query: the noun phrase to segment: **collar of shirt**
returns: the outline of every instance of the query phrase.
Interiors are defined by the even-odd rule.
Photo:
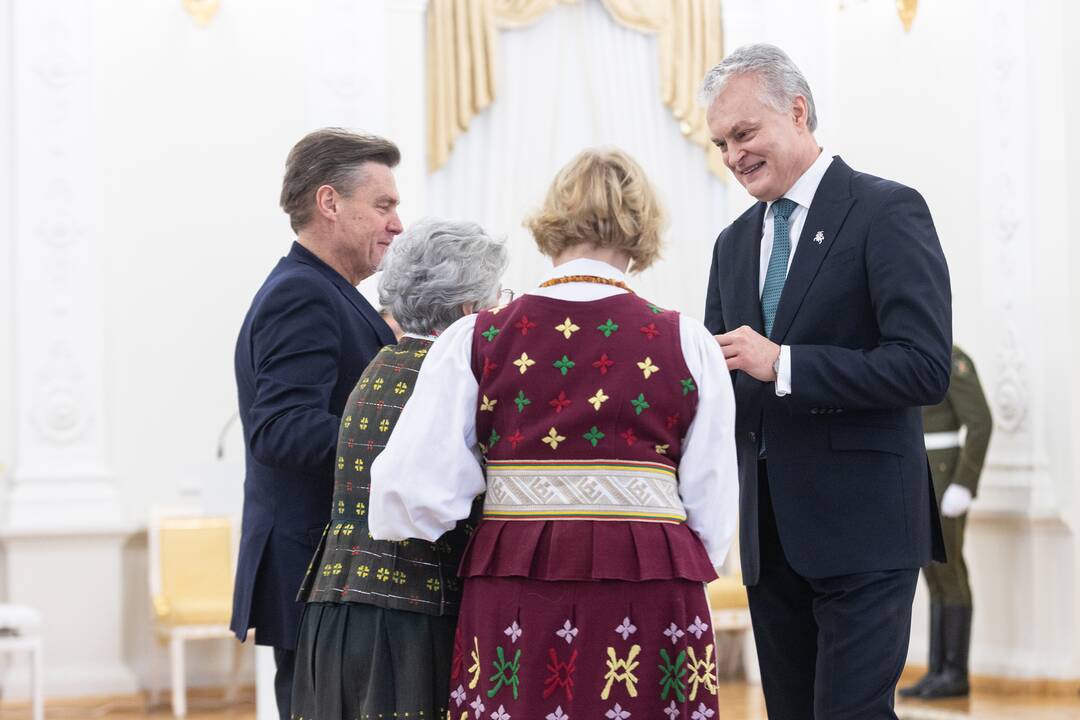
[[[800,207],[808,210],[810,206],[822,179],[834,159],[821,149],[818,156],[812,164],[783,196],[793,201]],[[766,219],[772,216],[771,212],[774,201],[767,202]]]
[[[574,282],[531,290],[527,293],[566,300],[583,301],[593,300],[626,292],[618,287],[596,283]],[[579,258],[554,267],[547,271],[541,279],[541,283],[550,280],[573,275],[591,275],[619,281],[626,282],[626,274],[605,262],[586,258]]]

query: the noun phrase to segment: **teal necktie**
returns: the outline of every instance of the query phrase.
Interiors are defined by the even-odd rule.
[[[771,207],[773,214],[773,245],[761,297],[765,336],[771,336],[776,313],[786,277],[791,244],[789,218],[798,204],[787,198],[781,198],[773,203]]]

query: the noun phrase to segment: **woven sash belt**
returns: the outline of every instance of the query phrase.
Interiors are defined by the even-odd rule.
[[[585,461],[530,461],[491,461],[487,468],[487,489],[484,508],[484,518],[509,520],[585,519],[590,520],[628,520],[679,523],[686,521],[686,513],[678,492],[677,475],[672,467],[658,463],[605,460]]]

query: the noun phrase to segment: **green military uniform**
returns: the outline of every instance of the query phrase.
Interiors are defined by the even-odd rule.
[[[930,652],[929,673],[913,686],[900,691],[902,695],[925,698],[948,697],[969,694],[967,666],[972,610],[972,599],[967,568],[963,555],[963,542],[967,513],[954,518],[942,517],[942,528],[948,561],[942,564],[933,564],[923,569],[931,597]],[[953,346],[950,388],[942,403],[924,409],[923,416],[929,462],[939,507],[950,484],[965,488],[975,497],[992,430],[992,416],[972,361],[960,348]],[[959,440],[961,427],[966,431],[964,443]]]

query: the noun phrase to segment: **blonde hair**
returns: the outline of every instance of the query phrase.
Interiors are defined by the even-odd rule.
[[[553,258],[568,248],[581,244],[592,244],[599,248],[610,248],[626,252],[632,260],[630,272],[639,272],[647,268],[660,257],[661,233],[666,221],[665,213],[642,168],[626,153],[617,149],[590,149],[580,153],[559,171],[552,183],[541,208],[525,220],[524,225],[530,230],[541,253]]]

